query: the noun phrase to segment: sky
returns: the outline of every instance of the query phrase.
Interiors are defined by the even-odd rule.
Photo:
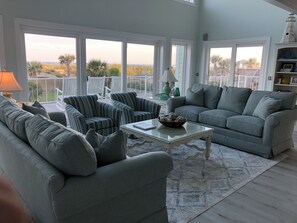
[[[244,59],[248,60],[250,58],[257,58],[258,62],[261,62],[263,47],[262,47],[258,46],[260,47],[239,47],[237,48],[236,57],[236,61],[239,61]],[[224,48],[211,48],[211,56],[214,55],[219,55],[224,58],[231,58],[232,48],[230,47],[226,47]]]
[[[25,34],[26,55],[27,61],[50,62],[59,62],[58,58],[60,55],[69,54],[76,55],[76,45],[75,38],[62,37],[31,34]],[[86,39],[86,46],[87,62],[92,59],[99,59],[108,63],[109,64],[121,64],[121,42],[115,41],[96,40],[92,39]],[[154,56],[154,46],[150,45],[128,44],[127,55],[128,64],[145,64],[152,65]]]

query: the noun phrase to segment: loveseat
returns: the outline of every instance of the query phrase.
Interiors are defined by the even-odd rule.
[[[125,159],[106,165],[98,167],[98,157],[93,148],[84,135],[39,115],[34,115],[21,109],[0,95],[0,173],[8,178],[17,191],[35,222],[54,223],[58,222],[65,223],[118,222],[122,223],[145,222],[167,222],[166,197],[166,179],[169,172],[172,168],[172,160],[169,155],[164,152],[154,152]]]
[[[187,92],[186,96],[181,97],[171,98],[167,101],[168,112],[174,112],[178,115],[186,117],[188,121],[196,122],[215,129],[212,138],[212,142],[221,144],[258,155],[268,158],[275,156],[287,149],[294,147],[292,136],[295,122],[297,118],[297,111],[295,107],[296,101],[296,94],[292,92],[274,92],[255,90],[253,91],[248,88],[226,87],[220,87],[208,85],[194,84]]]

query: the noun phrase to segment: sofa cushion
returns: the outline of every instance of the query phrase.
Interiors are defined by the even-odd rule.
[[[25,128],[25,122],[33,116],[31,113],[24,111],[20,109],[14,109],[16,108],[8,110],[7,110],[4,115],[5,115],[6,123],[9,129],[16,134],[19,138],[23,140],[24,142],[29,143],[26,133]]]
[[[12,103],[5,99],[2,99],[0,102],[0,121],[5,124],[6,124],[6,121],[5,114],[8,110],[12,110],[19,109],[17,106],[12,104]],[[2,95],[0,98],[3,98]]]
[[[188,89],[186,94],[185,105],[194,105],[203,107],[204,105],[204,92],[202,88],[198,90],[199,91],[194,92],[190,89]]]
[[[231,111],[230,111],[218,109],[212,109],[214,110],[210,110],[202,112],[199,115],[199,122],[209,125],[211,125],[219,127],[226,128],[227,119],[230,117],[238,115],[239,114]]]
[[[187,106],[182,106],[175,109],[175,113],[179,116],[181,116],[185,117],[188,121],[198,122],[199,118],[199,115],[201,112],[209,110],[208,108],[196,106],[190,105],[185,105]]]
[[[45,117],[50,119],[50,118],[45,108],[37,101],[35,101],[31,106],[27,105],[24,102],[22,105],[23,110],[27,111],[33,114],[39,114],[44,116]]]
[[[26,121],[26,131],[31,147],[46,160],[66,175],[86,176],[95,172],[97,167],[96,156],[92,146],[85,140],[83,135],[73,130],[69,129],[58,123],[52,121],[40,115],[36,115]]]
[[[242,114],[249,96],[250,96],[252,90],[248,88],[244,88],[230,87],[224,86],[223,89],[223,91],[218,104],[217,108],[235,112],[241,114]]]
[[[260,118],[264,120],[266,119],[266,117],[275,112],[279,110],[281,106],[282,101],[279,99],[274,99],[267,96],[264,96],[259,102],[252,115]]]
[[[117,131],[114,133],[107,136],[103,136],[99,134],[93,129],[89,129],[87,133],[86,134],[86,139],[93,147],[95,151],[97,159],[97,165],[98,167],[107,165],[116,162],[126,159],[126,145],[127,143],[126,138],[124,134],[121,130]]]
[[[108,128],[110,128],[114,126],[114,123],[112,119],[111,118],[99,117],[89,117],[91,118],[86,118],[85,120],[87,128],[87,129],[94,128],[96,130]]]
[[[279,92],[261,91],[256,90],[252,92],[246,104],[245,108],[243,112],[243,115],[252,115],[255,109],[259,102],[264,96],[268,96],[275,99],[279,99],[282,101],[280,110],[291,109],[292,109],[295,107],[296,101],[296,94],[292,92]]]
[[[231,129],[232,130],[246,134],[252,135],[258,137],[262,137],[264,125],[265,121],[257,117],[241,115],[236,115],[238,116],[233,116],[228,118],[227,121],[227,125],[226,123],[227,128]]]
[[[203,89],[204,95],[204,106],[210,109],[214,109],[216,108],[222,92],[222,88],[218,86],[208,85],[199,84],[195,84],[192,86],[192,90],[193,92],[197,92],[198,90]]]

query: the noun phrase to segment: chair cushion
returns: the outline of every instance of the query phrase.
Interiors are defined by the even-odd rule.
[[[199,84],[194,84],[192,87],[192,91],[195,92],[199,90],[199,89],[203,89],[204,95],[204,106],[210,109],[214,109],[216,108],[222,92],[222,88],[218,86],[207,85]]]
[[[201,112],[209,110],[208,108],[202,107],[191,105],[185,105],[187,106],[182,106],[175,109],[175,111],[176,115],[185,117],[189,121],[198,122],[199,118],[199,115]]]
[[[137,96],[136,92],[128,92],[126,93],[119,93],[111,94],[111,99],[114,100],[121,102],[129,106],[134,110],[136,110],[138,106],[137,107],[137,103],[136,96]]]
[[[28,143],[29,143],[26,133],[25,128],[25,122],[33,116],[31,113],[24,111],[20,109],[11,109],[7,111],[6,111],[4,115],[5,115],[6,123],[8,128],[13,132],[21,139],[25,142]]]
[[[224,128],[226,128],[227,119],[230,117],[238,115],[239,114],[231,111],[230,111],[218,109],[213,109],[215,110],[210,110],[202,112],[199,115],[199,122],[206,124]]]
[[[154,114],[150,112],[140,111],[134,111],[134,118],[133,116],[134,122],[142,121],[145,120],[152,119],[154,118]]]
[[[73,130],[69,129],[58,123],[52,121],[40,115],[36,115],[26,121],[26,131],[31,147],[46,160],[66,175],[87,176],[95,172],[97,167],[96,155],[91,145],[85,140],[83,135]]]
[[[99,134],[93,129],[89,129],[87,133],[86,134],[86,139],[92,146],[93,147],[96,154],[97,160],[97,165],[98,167],[107,165],[116,162],[126,159],[126,146],[127,144],[126,137],[122,131],[121,130],[117,131],[114,133],[107,136],[103,136]]]
[[[85,119],[87,127],[87,129],[93,128],[93,129],[97,130],[101,129],[110,128],[114,126],[114,123],[112,119],[111,118],[99,117],[90,117]]]
[[[244,88],[230,87],[225,86],[224,85],[222,94],[218,104],[217,108],[234,112],[241,114],[242,114],[243,111],[245,107],[247,101],[252,91],[252,90],[248,88]]]
[[[194,105],[203,107],[204,105],[204,92],[202,88],[200,89],[196,92],[194,92],[190,89],[188,89],[186,94],[185,105]]]
[[[245,108],[243,112],[243,115],[252,115],[256,107],[261,99],[265,96],[267,96],[275,99],[279,99],[282,101],[281,105],[280,110],[291,109],[292,109],[295,107],[296,101],[296,94],[292,92],[278,92],[262,91],[258,91],[256,90],[252,92],[246,104]]]
[[[37,101],[35,101],[31,106],[27,105],[24,103],[22,103],[22,106],[23,110],[27,111],[33,114],[39,114],[44,116],[45,117],[50,119],[50,118],[45,108]]]
[[[257,117],[241,115],[236,115],[238,116],[229,117],[227,120],[227,128],[231,129],[232,130],[246,134],[253,135],[253,136],[262,137],[264,125],[265,122],[261,119]]]
[[[260,118],[264,120],[266,119],[266,117],[275,112],[279,110],[281,106],[282,101],[279,99],[274,99],[267,96],[264,96],[259,102],[252,115]]]

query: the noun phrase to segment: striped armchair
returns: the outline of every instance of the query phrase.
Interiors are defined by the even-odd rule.
[[[66,105],[65,109],[68,117],[69,123],[71,128],[76,130],[84,134],[91,128],[93,128],[100,134],[105,136],[110,134],[118,130],[119,130],[121,115],[122,112],[118,109],[109,104],[98,102],[98,95],[88,95],[86,96],[75,96],[64,98]]]
[[[159,104],[153,102],[143,98],[138,98],[136,92],[129,92],[127,93],[117,93],[111,94],[111,96],[112,102],[114,106],[122,111],[122,113],[121,124],[125,124],[135,122],[151,119],[156,118],[160,115],[159,114],[161,107]]]

